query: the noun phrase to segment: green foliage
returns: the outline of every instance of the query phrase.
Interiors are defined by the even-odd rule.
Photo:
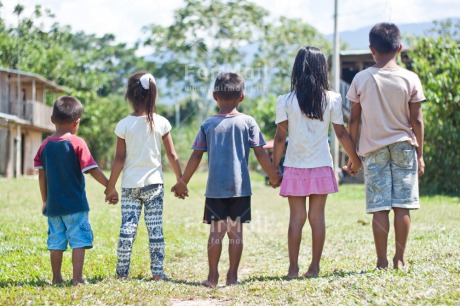
[[[85,138],[94,156],[102,166],[109,160],[108,153],[114,142],[113,131],[113,126],[119,118],[120,111],[126,111],[126,107],[120,107],[120,103],[110,103],[110,101],[119,101],[121,98],[100,99],[111,94],[118,94],[122,97],[122,92],[125,78],[132,72],[143,66],[143,60],[134,54],[137,47],[129,48],[124,43],[115,43],[115,35],[107,34],[99,37],[81,32],[74,33],[69,26],[63,26],[53,21],[54,15],[49,11],[37,5],[30,16],[20,15],[20,41],[19,48],[20,60],[18,68],[18,41],[16,28],[9,28],[5,25],[4,20],[0,18],[0,66],[15,69],[36,73],[56,82],[66,88],[66,94],[74,96],[83,101],[85,112],[80,131],[81,136]],[[18,5],[15,9],[15,14],[21,14],[24,8]],[[54,100],[49,98],[46,102],[51,104]],[[42,24],[51,24],[48,29]],[[105,131],[110,131],[111,137]]]
[[[259,97],[255,99],[245,99],[241,105],[242,112],[254,117],[260,128],[266,140],[267,139],[273,139],[276,131],[275,117],[276,113],[276,101],[277,97],[273,95],[269,95],[267,96]]]
[[[91,153],[98,158],[99,166],[104,169],[111,165],[114,156],[115,150],[114,144],[117,136],[114,133],[115,127],[117,122],[126,116],[131,112],[131,108],[128,102],[126,102],[122,96],[116,94],[106,97],[101,97],[95,100],[91,100],[86,103],[79,130],[79,134],[84,136],[89,148],[91,148]]]
[[[168,27],[153,25],[145,28],[152,34],[144,43],[153,47],[158,61],[156,74],[165,78],[172,89],[168,91],[171,97],[176,96],[178,90],[188,92],[194,107],[198,109],[197,115],[202,119],[212,111],[214,105],[210,94],[210,90],[218,73],[225,71],[238,71],[246,78],[246,96],[254,99],[267,94],[278,94],[289,90],[290,76],[293,61],[298,48],[307,44],[319,47],[327,54],[331,51],[330,43],[315,29],[301,20],[282,17],[277,19],[271,18],[266,10],[248,1],[239,1],[209,0],[205,1],[187,0],[184,7],[175,11],[173,24]],[[269,117],[270,123],[274,119]]]
[[[411,58],[413,71],[419,75],[428,101],[423,104],[423,110],[425,122],[425,138],[424,155],[426,167],[425,175],[421,178],[421,192],[438,193],[447,193],[460,194],[460,128],[460,56],[459,41],[452,38],[459,34],[460,24],[445,23],[438,26],[435,30],[439,35],[438,37],[421,37],[415,42],[414,47],[409,56]]]
[[[178,92],[188,92],[200,119],[204,119],[212,109],[213,105],[210,93],[217,74],[225,70],[235,70],[235,64],[239,67],[244,64],[245,53],[241,47],[259,39],[263,35],[264,19],[269,14],[266,10],[248,1],[210,1],[187,0],[184,7],[175,11],[173,23],[167,27],[152,24],[144,29],[152,34],[144,43],[153,47],[158,63],[156,73],[159,77],[165,77],[168,85],[174,89],[168,91],[170,96],[174,97]]]
[[[268,92],[272,94],[281,94],[290,91],[290,82],[292,67],[297,52],[299,48],[307,45],[319,48],[326,56],[331,53],[331,44],[313,27],[299,19],[293,19],[285,17],[281,17],[273,22],[266,23],[264,36],[259,47],[259,51],[253,63],[253,67],[268,67],[268,75],[264,75],[265,79],[259,79],[263,87],[268,87]]]

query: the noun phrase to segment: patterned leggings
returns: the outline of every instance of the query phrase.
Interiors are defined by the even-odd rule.
[[[118,250],[117,254],[118,260],[116,271],[118,277],[127,277],[129,273],[132,248],[137,232],[138,224],[142,209],[142,205],[144,205],[144,217],[148,232],[149,240],[149,248],[151,260],[151,270],[153,275],[163,275],[164,247],[164,239],[162,221],[164,188],[162,184],[155,184],[139,188],[122,188],[121,206],[122,220],[118,245]]]

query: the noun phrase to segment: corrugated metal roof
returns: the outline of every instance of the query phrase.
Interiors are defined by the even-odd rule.
[[[4,72],[33,78],[45,84],[46,87],[56,92],[60,92],[64,93],[66,92],[65,88],[52,81],[48,80],[42,76],[37,74],[28,72],[22,71],[6,68],[1,68],[0,66],[0,72]]]
[[[340,51],[340,55],[343,56],[363,55],[369,55],[371,54],[371,50],[369,49],[364,49],[360,50],[346,50]],[[403,46],[402,51],[403,52],[411,50],[411,48],[409,47]]]

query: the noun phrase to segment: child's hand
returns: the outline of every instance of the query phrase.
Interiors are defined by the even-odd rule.
[[[356,176],[359,172],[362,165],[362,163],[359,159],[354,162],[350,159],[347,166],[342,167],[342,169],[352,176]]]
[[[424,161],[423,156],[421,156],[417,158],[418,168],[418,176],[422,176],[424,173],[425,169],[425,165]]]
[[[117,191],[116,191],[115,187],[111,186],[107,186],[104,192],[105,196],[106,194],[105,201],[108,202],[110,204],[117,204],[119,200]]]
[[[177,197],[181,199],[186,199],[184,198],[188,196],[188,192],[187,185],[181,180],[180,180],[171,188],[171,192],[174,192],[175,197]]]
[[[269,184],[274,188],[276,188],[280,186],[282,181],[282,177],[283,177],[281,173],[278,171],[276,172],[277,176],[274,178],[270,178],[269,180]]]
[[[117,191],[115,190],[110,196],[110,198],[108,202],[110,204],[114,205],[118,203],[119,199]]]
[[[356,174],[359,173],[360,170],[362,166],[362,163],[360,159],[357,160],[352,162],[350,166],[350,171],[351,171]]]
[[[42,209],[42,213],[44,216],[44,212],[46,208],[46,202],[43,202]]]

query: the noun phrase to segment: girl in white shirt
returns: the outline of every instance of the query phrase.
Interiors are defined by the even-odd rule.
[[[171,126],[167,119],[155,113],[157,90],[155,79],[151,74],[141,72],[135,74],[129,78],[125,97],[130,103],[133,109],[133,113],[120,121],[117,125],[115,131],[117,138],[116,152],[109,181],[105,192],[106,200],[110,199],[115,190],[115,185],[123,169],[121,207],[122,220],[117,253],[118,260],[116,271],[117,277],[122,278],[128,277],[133,243],[137,233],[137,229],[142,208],[144,205],[144,217],[148,231],[151,262],[151,269],[154,280],[161,280],[166,278],[163,270],[164,252],[164,239],[162,222],[163,200],[164,191],[161,158],[161,142],[163,142],[168,160],[178,180],[183,175],[170,133]]]
[[[297,54],[291,75],[291,92],[278,97],[276,108],[276,120],[277,128],[274,145],[273,165],[278,169],[285,145],[286,139],[289,133],[289,141],[284,162],[284,172],[280,191],[280,195],[288,198],[290,209],[290,220],[288,234],[288,244],[290,264],[287,277],[296,279],[299,275],[298,259],[302,230],[307,218],[306,198],[309,197],[308,219],[312,230],[312,258],[311,263],[304,277],[316,277],[320,270],[319,266],[325,238],[325,226],[324,211],[327,195],[339,191],[335,176],[328,141],[328,129],[331,121],[337,137],[352,161],[351,168],[346,170],[353,174],[359,170],[361,163],[353,143],[343,124],[342,101],[340,94],[330,91],[327,78],[327,64],[325,56],[319,49],[307,46],[300,49]]]

